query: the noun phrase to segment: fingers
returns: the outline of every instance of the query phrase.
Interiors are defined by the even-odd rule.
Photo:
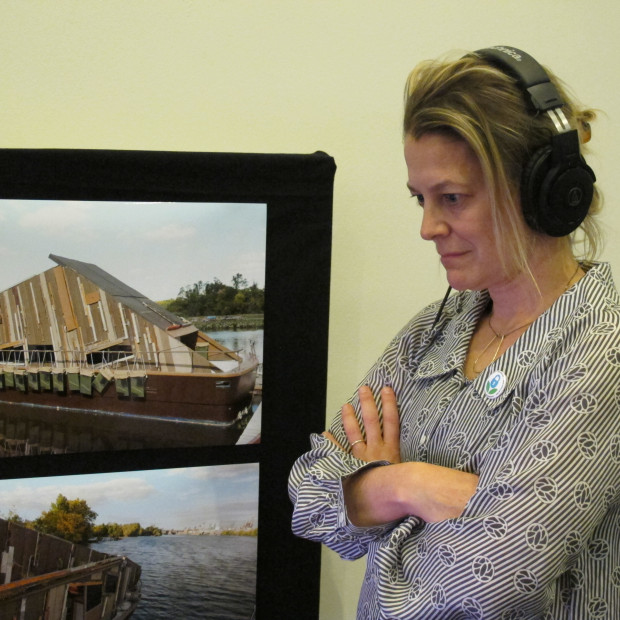
[[[356,415],[354,407],[350,404],[345,404],[341,411],[342,423],[353,455],[363,460],[385,459],[394,462],[400,462],[400,440],[399,417],[396,396],[392,388],[384,387],[381,391],[379,397],[381,401],[383,412],[383,422],[381,420],[376,402],[371,389],[367,386],[362,386],[358,391],[361,413],[361,424]]]
[[[341,411],[341,416],[344,429],[350,444],[351,453],[360,458],[364,458],[366,446],[366,442],[364,438],[359,424],[356,417],[354,407],[350,404],[345,404]]]
[[[399,441],[399,419],[397,401],[393,389],[385,386],[381,391],[380,396],[383,408],[383,430],[374,396],[369,386],[363,386],[358,390],[363,426],[361,427],[355,414],[355,410],[351,404],[345,404],[341,410],[343,426],[350,443],[362,438],[364,429],[368,442],[373,442],[381,440]]]
[[[382,431],[377,406],[371,389],[367,386],[362,386],[358,391],[361,409],[363,423],[366,433],[366,437],[369,444],[373,444],[383,440]]]
[[[347,403],[342,407],[341,414],[343,426],[350,444],[363,438],[361,429],[355,414],[355,410],[351,404]]]
[[[398,447],[400,440],[400,421],[396,396],[392,388],[384,387],[381,392],[381,396],[383,411],[383,438],[385,443]]]

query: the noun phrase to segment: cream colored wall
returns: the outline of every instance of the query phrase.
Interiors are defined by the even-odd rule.
[[[407,195],[400,137],[401,95],[406,74],[416,61],[452,50],[467,50],[500,43],[521,47],[551,67],[571,85],[583,101],[607,112],[594,127],[592,164],[609,202],[603,219],[610,241],[604,254],[620,275],[620,249],[612,246],[620,228],[620,209],[615,200],[620,188],[616,162],[620,161],[620,52],[616,37],[620,24],[620,4],[615,0],[385,0],[315,0],[311,1],[257,0],[3,0],[0,4],[0,146],[308,153],[321,149],[334,156],[338,166],[335,189],[328,401],[328,421],[396,330],[421,306],[442,294],[446,285],[433,250],[418,239],[419,213]],[[329,551],[323,555],[321,620],[353,618],[364,562],[346,563]]]

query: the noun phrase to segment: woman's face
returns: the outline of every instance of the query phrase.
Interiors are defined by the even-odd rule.
[[[408,172],[408,187],[423,209],[421,235],[423,239],[433,241],[446,271],[449,284],[457,290],[476,290],[491,289],[507,280],[493,237],[491,209],[489,194],[478,159],[465,141],[441,134],[429,133],[417,139],[407,135],[404,151]]]

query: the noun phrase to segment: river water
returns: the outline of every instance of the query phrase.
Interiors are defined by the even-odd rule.
[[[137,537],[91,544],[93,548],[106,553],[125,556],[142,566],[142,598],[131,620],[250,620],[255,606],[257,537],[243,536],[201,536],[167,535],[159,537]]]
[[[238,351],[243,355],[243,352],[249,352],[253,347],[257,355],[259,362],[263,363],[263,354],[264,330],[231,330],[207,332],[207,334],[231,350]]]

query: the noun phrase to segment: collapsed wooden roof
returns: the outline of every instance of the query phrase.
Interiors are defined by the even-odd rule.
[[[168,311],[142,294],[94,264],[50,254],[49,258],[56,262],[59,266],[69,267],[89,280],[98,287],[104,290],[144,319],[162,329],[167,329],[172,325],[180,325],[185,327],[185,333],[199,332],[197,328],[178,316]]]
[[[199,331],[195,326],[179,316],[167,310],[138,291],[94,264],[59,256],[50,253],[49,258],[61,266],[70,268],[90,281],[147,321],[163,330],[192,349],[206,345],[210,347],[209,358],[214,361],[227,359],[241,361],[238,355],[204,333]]]
[[[0,350],[20,349],[26,344],[30,350],[53,348],[58,351],[81,351],[85,354],[126,345],[146,356],[157,355],[158,365],[179,367],[182,350],[175,343],[180,343],[192,359],[186,366],[210,368],[213,362],[242,361],[237,354],[200,331],[192,324],[171,312],[94,264],[51,254],[49,256],[58,266],[0,292]]]

